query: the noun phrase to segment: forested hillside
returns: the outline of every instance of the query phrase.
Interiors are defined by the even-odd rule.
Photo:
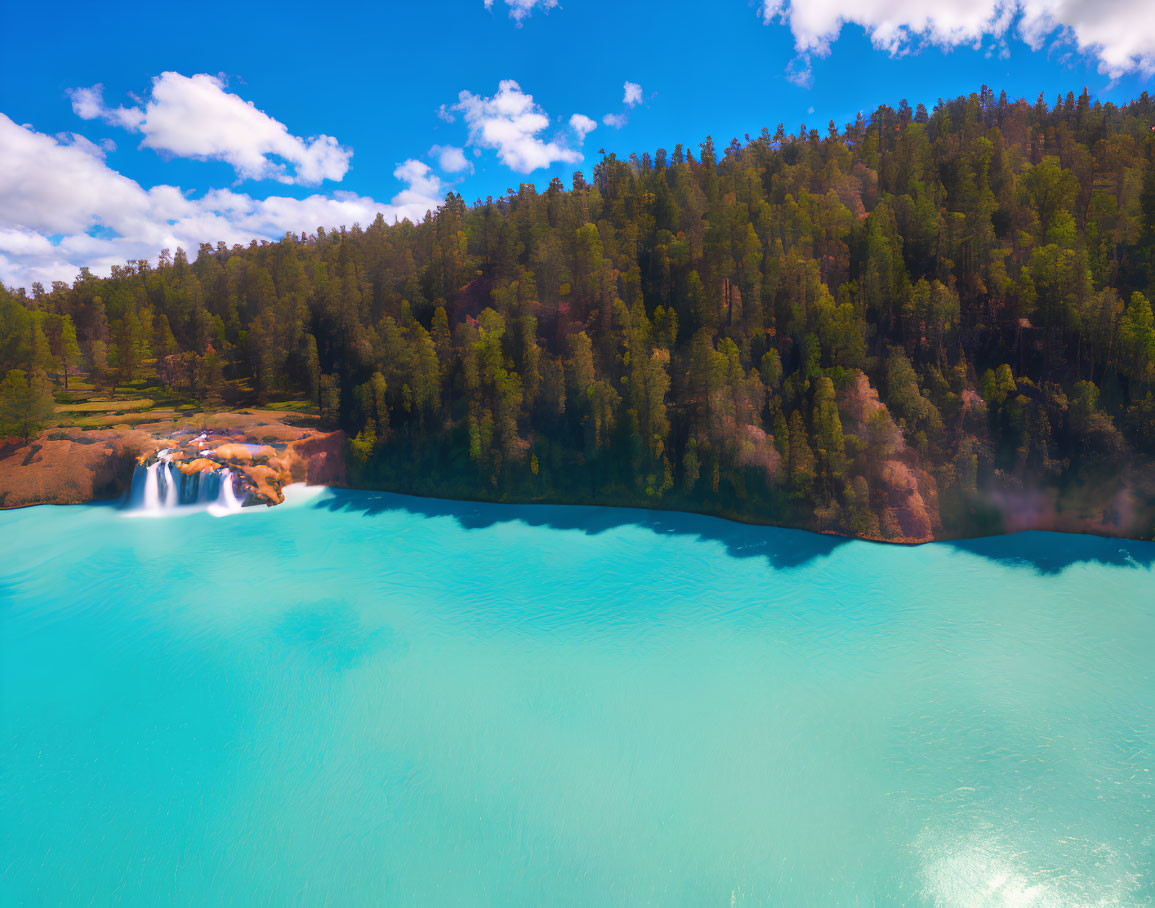
[[[1031,507],[1076,516],[1094,527],[1151,535],[1151,457],[1155,452],[1155,104],[1147,95],[1121,108],[1080,97],[1010,102],[985,90],[934,108],[884,107],[844,128],[775,130],[718,149],[713,142],[602,161],[568,189],[556,180],[540,193],[530,185],[469,206],[454,194],[422,223],[351,225],[267,243],[162,253],[157,267],[132,262],[104,280],[82,273],[73,284],[6,292],[0,298],[0,360],[8,413],[27,412],[45,380],[60,390],[78,371],[106,384],[154,376],[174,394],[231,404],[300,397],[349,434],[355,482],[421,494],[675,507],[896,540],[991,532],[1017,525],[1009,517]]]

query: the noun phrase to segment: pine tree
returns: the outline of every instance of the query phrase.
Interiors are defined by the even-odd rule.
[[[0,437],[19,437],[27,443],[31,437],[39,433],[53,416],[54,404],[52,395],[43,376],[26,373],[20,369],[9,370],[0,387]]]

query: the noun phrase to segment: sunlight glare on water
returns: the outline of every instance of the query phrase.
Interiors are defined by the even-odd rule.
[[[1040,533],[907,549],[661,512],[443,502],[374,493],[308,490],[280,507],[217,521],[205,512],[139,522],[108,506],[37,508],[0,513],[0,904],[73,904],[847,904],[1038,905],[1150,903],[1155,897],[1155,659],[1155,544]]]

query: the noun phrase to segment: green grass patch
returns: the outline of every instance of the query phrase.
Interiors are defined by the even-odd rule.
[[[101,428],[109,428],[119,426],[134,426],[146,423],[169,421],[176,421],[180,415],[170,409],[157,409],[145,412],[129,413],[96,414],[82,417],[67,422],[69,425],[84,429]]]
[[[156,402],[151,399],[143,398],[141,399],[119,400],[91,400],[80,402],[68,402],[57,405],[56,413],[116,413],[146,410],[155,406]]]
[[[263,409],[278,411],[286,411],[309,412],[314,406],[308,401],[304,400],[290,400],[288,401],[271,402],[264,405]]]
[[[54,394],[55,401],[59,404],[63,405],[79,403],[86,401],[93,396],[91,392],[75,390],[66,391],[56,390]]]

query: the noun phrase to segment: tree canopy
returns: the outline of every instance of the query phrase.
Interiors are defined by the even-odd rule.
[[[243,387],[254,400],[292,393],[313,403],[325,422],[349,432],[359,481],[412,492],[540,500],[655,503],[895,537],[878,519],[901,482],[888,463],[909,466],[955,522],[981,521],[979,489],[1012,480],[1061,486],[1113,474],[1155,452],[1155,105],[1146,94],[1122,107],[1073,96],[1014,102],[985,89],[926,109],[883,107],[843,128],[764,131],[717,152],[713,142],[600,161],[567,190],[556,178],[542,193],[529,184],[469,206],[455,193],[419,224],[376,222],[242,246],[209,245],[115,268],[108,279],[82,273],[73,284],[0,293],[0,369],[66,378],[77,370],[129,380],[151,370],[168,386],[195,397]]]

